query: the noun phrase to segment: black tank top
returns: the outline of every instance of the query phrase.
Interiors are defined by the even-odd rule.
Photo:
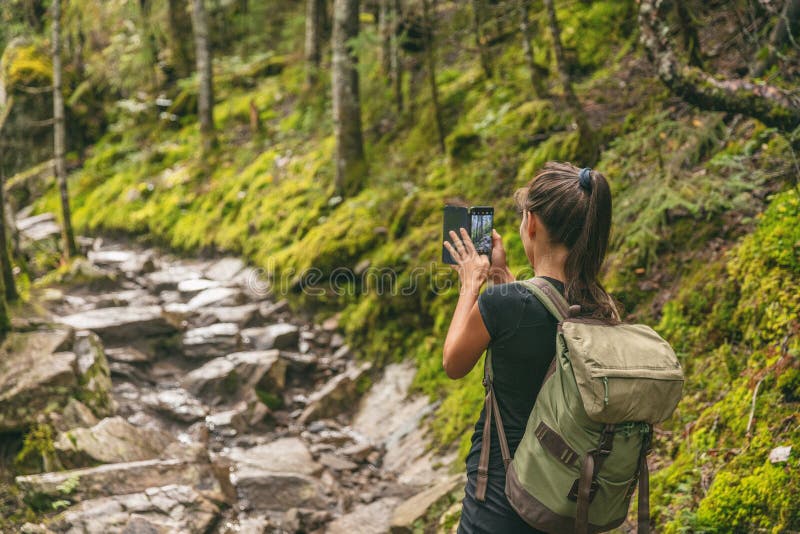
[[[519,283],[492,285],[479,296],[478,307],[491,339],[494,388],[512,457],[522,438],[528,418],[556,349],[555,341],[557,322],[531,291]],[[483,407],[472,434],[471,447],[466,459],[467,485],[464,507],[472,506],[474,510],[466,510],[466,515],[478,519],[477,512],[486,512],[483,519],[507,517],[522,526],[518,531],[537,532],[525,525],[510,506],[504,493],[505,475],[496,429],[492,427],[489,469],[489,482],[485,503],[474,501],[474,488],[482,440],[482,431],[486,415]],[[555,287],[563,296],[564,284],[559,280],[545,276]],[[463,528],[459,532],[480,532],[493,526],[485,523],[479,528]]]

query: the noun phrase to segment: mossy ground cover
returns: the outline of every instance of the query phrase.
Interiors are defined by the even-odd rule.
[[[440,401],[432,427],[437,447],[459,447],[458,471],[468,448],[470,432],[481,406],[480,364],[462,381],[449,381],[441,370],[442,343],[457,296],[455,273],[440,264],[441,206],[450,201],[495,205],[497,229],[504,235],[512,269],[522,274],[528,266],[517,235],[518,219],[510,197],[547,160],[573,160],[580,149],[573,119],[560,101],[558,84],[551,82],[552,99],[535,99],[519,43],[507,42],[496,56],[497,77],[485,81],[475,57],[450,41],[442,45],[438,80],[446,133],[446,153],[439,152],[427,88],[420,80],[413,111],[397,112],[375,54],[377,37],[366,23],[359,42],[363,113],[370,171],[366,188],[351,198],[336,197],[332,184],[334,144],[327,81],[307,89],[300,55],[286,55],[282,72],[238,84],[241,73],[264,58],[218,58],[215,68],[218,83],[215,116],[221,145],[205,162],[198,157],[199,134],[191,114],[158,124],[142,112],[119,110],[109,131],[93,148],[83,166],[70,177],[76,228],[91,233],[116,231],[140,235],[186,253],[215,248],[242,254],[271,277],[275,291],[288,290],[292,304],[316,309],[321,317],[339,311],[345,334],[362,357],[378,363],[413,357],[419,368],[413,387]],[[597,168],[609,178],[615,201],[612,247],[603,281],[637,319],[653,324],[675,345],[688,372],[687,394],[657,450],[662,470],[654,476],[654,503],[658,520],[672,531],[699,529],[800,528],[789,503],[797,500],[796,452],[789,464],[771,465],[764,458],[772,446],[798,441],[797,422],[790,418],[797,409],[797,278],[796,193],[786,192],[770,198],[794,172],[789,147],[781,135],[750,121],[692,109],[671,99],[652,75],[635,43],[635,2],[575,2],[560,11],[565,44],[573,53],[578,97],[592,106],[591,120],[600,133],[602,153]],[[535,33],[536,62],[552,67],[547,32]],[[745,435],[753,388],[761,380],[750,438]],[[441,14],[443,36],[459,21],[446,3]],[[54,191],[39,202],[36,209],[58,211]],[[710,262],[709,242],[732,252]],[[286,38],[300,43],[301,24],[290,24]],[[257,110],[259,129],[251,131],[251,102]],[[545,28],[545,20],[537,13],[534,22]],[[769,498],[764,488],[777,486]]]

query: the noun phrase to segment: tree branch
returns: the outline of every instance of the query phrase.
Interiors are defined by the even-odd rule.
[[[739,113],[759,120],[768,126],[776,128],[784,132],[791,132],[800,125],[800,99],[776,87],[765,84],[758,84],[742,79],[717,79],[700,69],[681,62],[671,47],[668,38],[668,29],[664,23],[667,2],[663,0],[641,0],[639,18],[642,42],[657,70],[659,78],[674,93],[693,105],[709,110]]]

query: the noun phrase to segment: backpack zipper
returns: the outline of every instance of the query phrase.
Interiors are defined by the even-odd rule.
[[[604,386],[604,405],[608,407],[609,400],[608,379],[606,376],[602,377]]]

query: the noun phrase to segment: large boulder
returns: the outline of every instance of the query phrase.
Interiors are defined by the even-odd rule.
[[[77,428],[61,433],[55,442],[56,453],[64,466],[70,468],[87,466],[99,463],[112,463],[137,461],[158,458],[164,450],[173,441],[170,436],[158,430],[136,427],[120,417],[106,418],[91,428]]]
[[[123,307],[111,307],[91,310],[77,313],[60,318],[59,322],[77,329],[85,329],[95,331],[105,342],[133,340],[143,337],[167,334],[174,332],[175,328],[166,318],[159,306],[125,306]]]
[[[304,442],[297,438],[290,437],[279,439],[270,443],[248,449],[234,448],[227,452],[227,456],[232,462],[235,469],[232,480],[240,498],[246,500],[251,507],[258,510],[286,510],[293,507],[310,507],[321,508],[327,504],[322,483],[315,477],[321,472],[321,466],[314,461]]]
[[[59,411],[73,398],[79,399],[98,416],[108,415],[114,411],[115,406],[110,393],[111,385],[107,363],[99,340],[91,333],[81,332],[76,335],[71,329],[64,327],[26,332],[11,332],[0,347],[0,431],[22,430],[34,423],[40,414]]]
[[[386,497],[367,504],[357,505],[349,512],[339,517],[327,525],[325,532],[329,534],[350,534],[354,533],[365,534],[384,534],[389,531],[391,514],[399,499],[392,497]]]
[[[280,358],[280,352],[276,350],[260,351],[237,352],[210,361],[186,375],[181,384],[183,388],[195,395],[204,399],[213,404],[227,400],[239,400],[246,388],[256,388],[273,392],[282,390],[285,384],[286,362]]]

